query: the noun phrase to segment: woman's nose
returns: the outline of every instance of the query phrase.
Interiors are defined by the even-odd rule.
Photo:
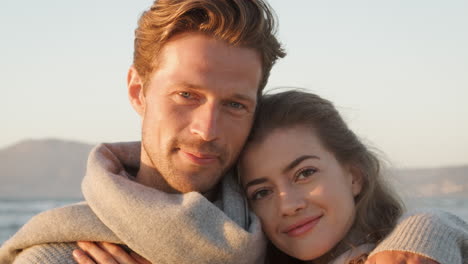
[[[291,191],[282,191],[279,193],[280,199],[280,211],[283,216],[287,216],[296,214],[306,207],[307,205],[305,198],[299,193]]]

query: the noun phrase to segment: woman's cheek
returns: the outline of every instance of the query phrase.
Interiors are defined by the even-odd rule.
[[[255,205],[252,208],[254,212],[260,220],[263,229],[266,233],[270,232],[273,228],[274,224],[278,221],[277,217],[278,218],[277,209],[275,209],[274,203],[270,200],[266,200],[262,201],[257,201]]]

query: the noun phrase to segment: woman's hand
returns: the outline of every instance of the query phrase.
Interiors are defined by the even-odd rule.
[[[150,262],[134,252],[127,253],[123,248],[118,245],[110,243],[104,242],[77,242],[77,245],[82,249],[77,249],[73,251],[73,256],[75,260],[80,264],[151,264]]]
[[[387,263],[410,264],[440,264],[435,261],[420,255],[414,253],[401,251],[383,251],[374,255],[365,262],[365,264],[374,264]]]

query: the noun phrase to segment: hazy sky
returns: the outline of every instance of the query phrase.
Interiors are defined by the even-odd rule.
[[[287,86],[305,87],[334,102],[352,127],[366,142],[379,149],[398,167],[433,167],[447,165],[468,164],[468,50],[468,0],[437,1],[433,0],[351,1],[271,0],[270,3],[276,11],[280,20],[279,37],[289,55],[275,66],[268,87]],[[131,63],[133,48],[133,31],[140,13],[151,4],[151,0],[82,0],[78,1],[62,0],[24,1],[2,0],[0,12],[0,75],[1,79],[0,116],[1,125],[0,148],[28,138],[58,138],[90,142],[136,140],[140,139],[140,120],[128,103],[125,80],[127,70]]]

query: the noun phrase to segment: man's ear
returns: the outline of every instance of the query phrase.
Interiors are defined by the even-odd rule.
[[[130,102],[135,111],[142,117],[144,116],[145,110],[146,105],[142,79],[141,80],[140,76],[134,66],[132,65],[129,69],[127,76],[127,82],[128,94]]]
[[[360,194],[361,191],[363,186],[363,181],[364,181],[362,173],[359,169],[353,166],[350,166],[349,171],[351,175],[351,189],[354,196],[355,197]]]

